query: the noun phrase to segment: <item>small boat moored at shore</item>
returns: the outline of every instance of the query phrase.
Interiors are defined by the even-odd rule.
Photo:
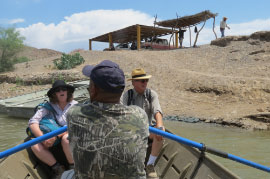
[[[48,97],[46,96],[48,89],[44,89],[46,90],[43,90],[27,94],[1,100],[0,101],[0,113],[7,114],[7,115],[12,117],[29,118],[33,116],[35,107],[39,104],[43,102],[45,101],[43,100],[48,100]],[[89,99],[89,94],[87,89],[89,84],[89,80],[85,81],[78,81],[70,83],[69,84],[75,87],[75,90],[73,95],[74,99],[75,100],[79,102],[83,102]]]

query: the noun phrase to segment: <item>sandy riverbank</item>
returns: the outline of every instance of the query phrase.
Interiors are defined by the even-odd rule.
[[[16,69],[12,72],[4,73],[0,74],[0,98],[5,98],[38,90],[44,88],[49,88],[51,85],[52,78],[64,78],[70,80],[76,80],[84,78],[81,73],[82,67],[86,64],[95,64],[105,59],[109,59],[119,64],[126,74],[129,75],[132,69],[138,67],[143,67],[147,73],[153,75],[148,86],[158,92],[160,101],[164,114],[196,117],[205,122],[212,122],[251,129],[268,129],[270,124],[270,109],[269,105],[270,95],[270,32],[260,32],[252,36],[238,37],[228,37],[211,42],[213,45],[204,45],[197,48],[188,48],[164,51],[80,51],[86,62],[72,70],[60,71],[53,68],[53,59],[59,58],[62,54],[48,49],[42,49],[42,55],[40,50],[32,48],[24,51],[24,55],[34,60],[29,62],[16,65]],[[127,82],[127,89],[131,88],[131,83]]]

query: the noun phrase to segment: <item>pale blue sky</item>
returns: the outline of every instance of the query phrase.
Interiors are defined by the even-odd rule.
[[[88,49],[88,39],[100,35],[104,33],[138,23],[138,24],[153,25],[154,16],[157,14],[158,20],[166,20],[176,18],[176,12],[180,16],[191,15],[206,10],[219,14],[216,19],[216,31],[220,37],[219,26],[219,22],[223,16],[228,17],[228,23],[232,30],[226,30],[226,35],[246,35],[256,31],[265,30],[270,30],[270,0],[228,0],[224,1],[214,0],[195,0],[191,1],[173,0],[135,0],[137,1],[121,0],[108,1],[102,0],[69,0],[1,0],[0,13],[0,25],[5,27],[14,25],[26,38],[25,44],[38,48],[49,48],[66,52],[79,48]],[[207,22],[198,40],[198,44],[207,44],[215,37],[211,34],[212,20]],[[94,50],[103,48],[102,44],[97,43],[93,45]],[[188,43],[186,37],[184,44]]]

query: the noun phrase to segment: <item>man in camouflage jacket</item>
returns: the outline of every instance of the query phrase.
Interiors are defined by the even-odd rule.
[[[119,103],[120,98],[125,86],[125,79],[124,74],[117,64],[109,60],[105,60],[95,66],[86,65],[83,69],[83,75],[90,77],[89,94],[90,92],[91,103],[82,105],[75,106],[68,111],[68,129],[70,144],[75,164],[75,178],[145,178],[146,176],[144,169],[144,162],[146,154],[147,142],[147,138],[149,134],[148,123],[148,119],[146,113],[140,108],[136,106],[126,106]]]

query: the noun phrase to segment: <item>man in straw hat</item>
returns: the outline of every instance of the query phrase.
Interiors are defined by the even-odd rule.
[[[132,84],[134,88],[129,90],[122,95],[121,99],[121,103],[127,105],[136,105],[144,109],[148,116],[148,119],[149,125],[154,126],[164,131],[165,131],[165,129],[163,125],[162,115],[162,111],[160,105],[157,94],[154,90],[147,88],[147,86],[149,79],[153,76],[149,75],[146,75],[146,72],[141,68],[137,68],[132,71],[130,80],[132,81]],[[149,135],[149,139],[153,141],[151,154],[147,163],[146,169],[147,177],[150,178],[158,178],[157,174],[154,168],[154,164],[157,157],[161,149],[163,144],[163,140],[162,136],[160,136],[156,135],[152,133]]]
[[[225,35],[225,28],[226,26],[229,30],[230,28],[227,24],[226,22],[227,18],[228,17],[223,17],[222,22],[221,20],[220,25],[221,37],[224,37]]]
[[[116,63],[109,60],[105,60],[94,66],[87,65],[83,69],[83,74],[90,78],[89,92],[91,103],[73,107],[68,114],[68,129],[70,140],[70,144],[73,154],[75,165],[75,178],[83,179],[86,178],[136,178],[141,179],[146,177],[144,169],[144,164],[147,147],[147,137],[149,134],[148,122],[146,113],[140,108],[136,106],[127,106],[120,104],[120,98],[125,87],[125,77],[123,72]]]

